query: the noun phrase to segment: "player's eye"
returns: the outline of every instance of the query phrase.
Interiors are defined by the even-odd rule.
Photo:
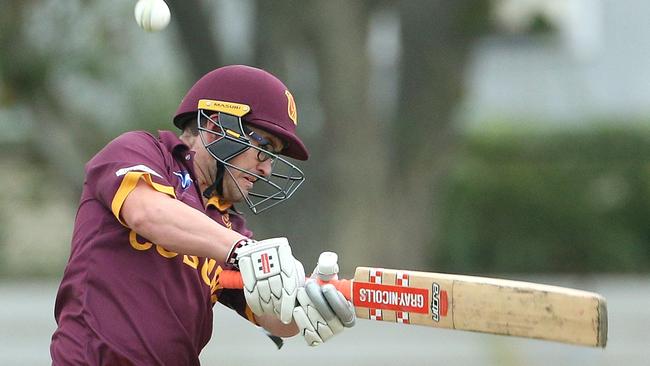
[[[274,147],[270,141],[259,134],[253,131],[248,128],[244,127],[246,133],[254,144],[258,149],[257,158],[259,162],[264,162],[270,159],[276,159],[278,152],[275,151]]]
[[[275,152],[272,145],[268,144],[267,144],[260,146],[260,150],[258,150],[257,157],[258,161],[260,162],[264,162],[270,159],[274,159],[276,157]]]

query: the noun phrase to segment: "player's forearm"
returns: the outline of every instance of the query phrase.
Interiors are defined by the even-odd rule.
[[[275,317],[271,316],[261,316],[255,315],[255,319],[257,323],[273,335],[281,337],[291,337],[297,334],[299,330],[298,327],[294,321],[288,324],[284,324]]]
[[[224,261],[233,243],[243,237],[241,234],[223,227],[202,213],[172,198],[155,191],[141,182],[129,195],[125,201],[121,213],[123,218],[127,225],[137,233],[154,243],[163,247],[167,250],[179,253],[213,258],[219,261]]]
[[[179,253],[213,258],[219,261],[224,261],[233,243],[243,236],[220,225],[201,213],[173,199],[158,203],[149,209],[152,214],[142,220],[133,228],[136,232],[168,250]]]

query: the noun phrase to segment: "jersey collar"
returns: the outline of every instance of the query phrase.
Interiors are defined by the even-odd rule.
[[[158,131],[159,136],[162,143],[173,155],[180,154],[186,154],[190,152],[189,148],[186,144],[181,141],[177,135],[170,131],[164,131],[160,130],[162,131]]]
[[[189,150],[189,147],[185,144],[171,131],[158,131],[160,139],[164,146],[171,152],[182,157],[186,156],[193,156],[194,152]],[[224,214],[228,210],[233,207],[232,203],[227,202],[217,196],[213,196],[207,201],[206,207],[212,206]]]
[[[212,206],[216,208],[218,210],[223,213],[225,212],[233,206],[232,203],[227,202],[217,196],[212,196],[208,201],[206,205],[207,207]]]

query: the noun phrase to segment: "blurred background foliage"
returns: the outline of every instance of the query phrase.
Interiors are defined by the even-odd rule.
[[[454,167],[447,178],[441,228],[444,244],[431,258],[441,270],[455,271],[460,268],[475,273],[518,272],[548,273],[647,272],[650,261],[650,231],[646,219],[650,213],[650,135],[647,128],[620,128],[618,123],[606,123],[600,127],[586,130],[550,133],[537,131],[514,131],[510,129],[468,136],[462,141]]]
[[[310,267],[322,250],[338,251],[343,272],[349,275],[358,264],[465,273],[543,272],[647,272],[650,268],[650,233],[648,228],[650,133],[644,118],[650,96],[643,87],[647,68],[641,51],[648,42],[639,39],[610,46],[609,24],[636,19],[628,13],[611,11],[617,1],[520,1],[456,0],[355,1],[169,0],[173,22],[164,32],[148,34],[137,28],[132,14],[135,1],[47,0],[4,0],[0,18],[0,163],[5,183],[0,195],[0,276],[60,276],[67,259],[73,219],[83,179],[83,164],[111,139],[130,129],[172,129],[171,117],[185,92],[201,74],[225,64],[240,63],[263,67],[282,78],[297,98],[300,132],[313,154],[309,162],[302,165],[309,179],[292,200],[266,214],[247,218],[259,237],[288,236],[298,256]],[[639,70],[627,80],[618,70]],[[615,58],[619,64],[602,64]]]

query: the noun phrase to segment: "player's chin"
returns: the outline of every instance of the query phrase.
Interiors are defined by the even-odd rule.
[[[249,196],[249,192],[247,191],[242,191],[238,198],[239,203],[240,202],[248,198]]]
[[[233,196],[232,202],[240,202],[246,199],[250,195],[250,191],[248,188],[239,186],[241,187],[240,188]]]
[[[248,196],[249,192],[253,189],[254,183],[251,181],[247,179],[240,179],[238,183],[239,185],[240,191],[243,195]]]

